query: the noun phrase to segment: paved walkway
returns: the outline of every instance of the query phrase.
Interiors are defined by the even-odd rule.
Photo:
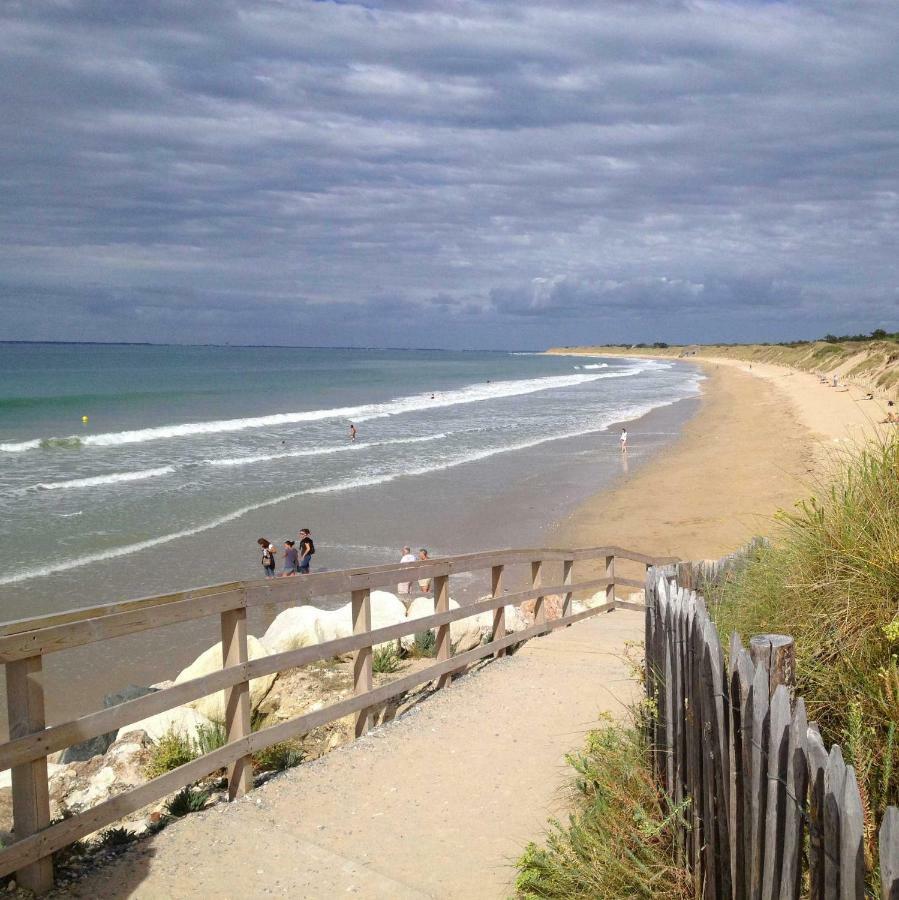
[[[601,711],[617,713],[638,694],[622,655],[627,640],[642,640],[643,615],[618,609],[530,642],[518,653],[459,680],[400,719],[353,744],[279,776],[240,801],[191,816],[137,846],[72,889],[73,896],[88,898],[249,898],[277,896],[296,898],[496,898],[509,896],[514,861],[528,840],[540,838],[548,816],[564,810],[565,753],[580,746],[585,732],[594,726]]]

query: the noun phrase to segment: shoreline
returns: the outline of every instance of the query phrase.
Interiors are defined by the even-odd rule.
[[[866,438],[877,431],[849,394],[836,392],[820,384],[815,376],[800,372],[788,377],[775,366],[758,366],[749,371],[748,365],[731,360],[692,358],[688,362],[701,365],[707,377],[703,384],[701,409],[686,423],[680,437],[632,475],[624,475],[616,484],[589,497],[571,515],[547,528],[558,545],[594,546],[615,543],[650,553],[693,559],[721,557],[756,535],[770,532],[775,513],[811,493],[813,482],[824,474],[835,446]],[[639,442],[639,430],[630,431],[631,446]]]

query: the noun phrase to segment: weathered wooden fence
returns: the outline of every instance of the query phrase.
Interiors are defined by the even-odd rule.
[[[612,546],[577,550],[504,550],[289,578],[224,584],[190,591],[69,611],[0,625],[0,663],[5,663],[10,740],[0,745],[0,770],[11,769],[15,843],[0,850],[0,876],[16,871],[19,884],[39,892],[53,885],[52,853],[222,768],[227,768],[229,797],[238,798],[253,787],[252,753],[352,714],[357,737],[367,731],[375,708],[421,684],[435,681],[442,688],[455,673],[485,657],[502,654],[521,642],[618,606],[631,608],[635,605],[615,598],[616,585],[640,588],[644,582],[615,573],[615,559],[630,560],[644,568],[668,561]],[[207,617],[220,617],[223,669],[69,721],[46,726],[42,659],[44,655]],[[227,742],[222,747],[62,821],[51,824],[47,760],[48,754],[220,691],[224,692]],[[354,653],[354,696],[256,732],[251,731],[250,680],[347,653]],[[350,593],[354,635],[251,660],[248,656],[247,611],[254,607],[302,603],[313,597]],[[373,689],[373,646],[429,629],[436,629],[437,660],[434,664]],[[371,630],[371,590],[421,579],[433,580],[434,615]],[[493,626],[489,642],[454,656],[450,645],[450,622],[492,610]],[[487,598],[455,610],[449,607],[450,575],[487,570],[491,594]],[[533,626],[506,635],[505,607],[535,601]],[[529,589],[505,594],[502,584],[510,566],[523,566]],[[606,603],[577,612],[571,610],[575,593],[605,590]],[[601,568],[602,576],[574,582],[573,567],[580,560]],[[544,599],[551,594],[562,596],[561,616],[548,619]],[[546,562],[561,568],[561,582],[547,584]]]
[[[845,765],[839,745],[826,749],[815,723],[807,723],[804,699],[793,695],[793,639],[784,635],[753,636],[747,650],[736,633],[731,637],[726,656],[701,594],[692,588],[711,579],[726,577],[742,560],[737,554],[716,563],[672,565],[648,569],[646,589],[646,688],[652,712],[649,727],[655,774],[683,815],[677,827],[677,845],[682,861],[692,869],[697,897],[745,900],[789,900],[800,897],[852,900],[865,897],[864,818],[854,767]],[[889,807],[878,835],[882,898],[899,900],[899,809]]]

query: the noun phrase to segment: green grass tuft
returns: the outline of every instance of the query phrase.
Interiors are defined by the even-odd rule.
[[[167,733],[163,735],[153,749],[151,758],[146,769],[147,778],[153,778],[161,775],[193,760],[197,755],[190,738],[171,728]]]
[[[208,806],[210,795],[209,791],[198,789],[192,786],[186,786],[173,797],[165,806],[167,814],[174,818],[180,818],[192,813],[201,811]]]
[[[414,659],[436,656],[436,636],[434,632],[430,630],[415,633],[414,637],[414,641],[409,651],[409,655]]]
[[[256,771],[270,771],[279,772],[296,766],[303,762],[306,753],[299,741],[290,740],[275,744],[254,753],[253,758],[254,767]]]
[[[600,898],[692,898],[692,881],[688,872],[675,859],[674,826],[684,811],[673,807],[653,781],[647,749],[639,728],[609,724],[589,733],[585,750],[567,758],[575,773],[573,788],[573,809],[566,824],[551,820],[544,848],[530,842],[519,860],[515,889],[518,898],[557,898],[561,900],[594,900]]]
[[[373,653],[373,671],[376,673],[395,673],[400,667],[401,661],[395,646],[391,645],[375,649]]]
[[[98,843],[105,848],[120,848],[128,845],[136,839],[135,833],[123,827],[116,827],[105,830],[101,833],[98,839]]]

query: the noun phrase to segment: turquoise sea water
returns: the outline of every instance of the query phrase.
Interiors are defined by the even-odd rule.
[[[537,354],[220,347],[0,344],[0,615],[2,620],[261,575],[256,538],[264,536],[279,544],[307,525],[317,538],[316,570],[396,561],[401,545],[426,546],[436,555],[494,547],[538,545],[548,524],[670,442],[695,406],[700,375],[692,366],[663,361],[558,357]],[[105,643],[100,667],[93,646],[49,657],[47,678],[55,681],[51,709],[87,708],[107,690],[170,676],[217,639],[213,622],[172,630],[150,643],[142,635]],[[618,427],[626,422],[632,435],[628,461],[617,450]],[[355,444],[347,436],[351,420],[359,430]]]

